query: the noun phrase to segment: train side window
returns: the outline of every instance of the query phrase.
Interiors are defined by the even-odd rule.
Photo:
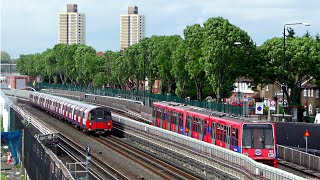
[[[168,114],[168,122],[171,123],[171,115],[172,113],[169,109]],[[170,129],[170,126],[169,127]]]
[[[152,113],[153,113],[152,116],[155,117],[156,117],[156,107],[154,107]]]
[[[220,124],[217,123],[216,126],[216,139],[219,140],[220,140],[220,135],[219,137],[220,131],[219,133],[220,129]]]
[[[191,116],[187,116],[187,118],[186,127],[191,130],[192,130],[192,125],[191,127],[192,123],[192,117]]]
[[[203,135],[205,134],[205,130],[206,126],[205,125],[205,121],[203,119],[199,119],[199,133]]]
[[[104,116],[105,120],[112,120],[111,115],[109,111],[105,110],[104,112]]]
[[[160,114],[161,112],[160,116],[161,114],[161,120],[164,120],[164,109],[160,109]]]
[[[74,116],[75,114],[76,116],[77,117],[79,113],[79,110],[75,110]]]
[[[194,118],[192,124],[192,130],[195,132],[197,132],[196,121],[198,119]]]
[[[161,114],[160,109],[157,109],[157,118],[161,118]]]
[[[179,113],[179,127],[183,127],[183,118],[182,117],[183,115]]]
[[[171,123],[173,124],[177,124],[177,121],[176,123],[177,119],[176,114],[174,111],[171,116]]]
[[[208,123],[208,121],[206,120],[201,120],[204,122],[203,131],[203,135],[205,135],[207,131]]]
[[[238,146],[238,130],[239,129],[235,128],[235,145]]]
[[[224,126],[223,134],[224,142],[226,142],[227,136],[227,126]]]
[[[214,122],[212,122],[211,126],[210,130],[211,128],[211,136],[215,141],[216,137],[216,123]]]
[[[220,137],[220,140],[223,141],[225,140],[223,139],[224,133],[224,126],[222,125],[220,125],[220,135],[219,133]]]

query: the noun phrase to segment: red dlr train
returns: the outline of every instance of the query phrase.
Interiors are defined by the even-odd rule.
[[[81,102],[47,94],[36,92],[32,92],[29,97],[29,101],[31,105],[35,106],[44,110],[57,117],[65,120],[73,124],[78,128],[88,133],[103,134],[107,132],[112,130],[112,121],[111,112],[107,108],[99,106],[88,104]]]
[[[243,154],[255,160],[274,167],[278,167],[276,144],[276,137],[275,124],[268,122],[258,122],[244,121],[232,118],[215,116],[208,110],[201,108],[168,102],[153,102],[153,112],[152,125],[197,139]]]

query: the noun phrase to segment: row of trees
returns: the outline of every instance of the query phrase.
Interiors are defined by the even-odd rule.
[[[169,93],[184,97],[190,96],[194,99],[202,100],[203,95],[209,95],[220,98],[230,96],[230,92],[234,89],[233,85],[237,77],[244,76],[252,79],[255,84],[262,83],[262,84],[282,82],[283,38],[274,38],[267,40],[262,46],[257,47],[245,31],[231,24],[225,18],[209,18],[203,25],[195,24],[184,28],[184,38],[177,35],[169,36],[153,36],[149,38],[145,38],[138,43],[131,46],[126,50],[117,52],[108,51],[102,56],[97,56],[95,51],[92,47],[84,45],[71,45],[59,44],[41,53],[26,55],[21,55],[17,63],[18,69],[21,73],[34,76],[40,75],[47,82],[99,87],[103,86],[112,85],[122,88],[128,86],[133,89],[139,89],[140,84],[147,76],[150,86],[159,78],[162,83],[162,93]],[[284,72],[289,89],[292,89],[291,96],[296,96],[301,90],[299,84],[307,77],[313,77],[319,85],[320,63],[320,42],[317,35],[315,39],[308,34],[302,37],[294,37],[292,30],[288,37]],[[298,102],[295,97],[294,102]]]

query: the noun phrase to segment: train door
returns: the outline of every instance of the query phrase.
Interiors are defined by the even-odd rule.
[[[76,106],[75,105],[71,107],[71,119],[74,121],[72,122],[76,124],[75,112]]]
[[[162,128],[164,129],[168,129],[168,123],[166,117],[166,111],[167,110],[163,109],[162,123]]]
[[[161,114],[160,118],[160,122],[159,127],[163,128],[163,125],[165,117],[164,118],[165,114],[164,109],[160,109],[160,114]]]
[[[155,126],[157,115],[156,117],[157,113],[157,107],[154,106],[153,109],[152,114],[153,112],[152,117],[153,117],[152,120],[152,125]]]
[[[185,132],[186,130],[186,135],[190,137],[192,136],[192,117],[191,116],[187,116],[186,128]]]
[[[225,131],[225,136],[226,148],[229,149],[230,149],[231,144],[230,137],[231,131],[231,127],[230,126],[226,126],[224,127]]]
[[[75,108],[74,112],[74,116],[73,114],[76,126],[79,126],[81,124],[79,123],[80,119],[78,118],[79,112],[79,108],[77,108],[79,107]]]
[[[157,127],[161,127],[160,124],[161,124],[162,114],[163,116],[162,111],[162,109],[158,108],[156,110],[156,115],[155,126]]]
[[[183,114],[179,113],[178,120],[178,125],[177,123],[178,127],[178,133],[183,134],[184,136],[183,122]]]
[[[85,125],[85,113],[84,113],[86,109],[81,109],[79,114],[80,118],[79,116],[80,120],[80,127],[86,126]]]
[[[172,111],[169,110],[168,113],[167,117],[168,116],[167,122],[168,120],[168,129],[170,132],[171,128],[171,117]]]
[[[170,131],[175,132],[179,131],[178,130],[177,125],[178,113],[174,112],[171,112],[170,119],[170,123],[171,121],[170,126]]]
[[[199,119],[200,125],[199,132],[200,136],[200,140],[202,140],[203,142],[204,138],[206,129],[205,127],[205,123],[203,119]]]
[[[216,144],[216,123],[214,122],[212,122],[211,127],[211,132],[212,144]]]
[[[194,118],[192,126],[192,133],[193,131],[192,137],[196,139],[203,140],[203,128],[204,128],[203,124],[204,124],[202,119]]]
[[[178,133],[179,131],[179,123],[180,113],[174,113],[176,115],[174,115],[175,117],[175,121],[174,126],[175,126],[174,130],[176,130],[174,132]]]
[[[238,129],[236,128],[232,128],[231,137],[231,144],[232,148],[231,148],[233,151],[240,152],[238,148]]]

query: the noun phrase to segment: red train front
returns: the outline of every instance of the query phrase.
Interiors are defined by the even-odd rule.
[[[275,167],[278,167],[278,163],[276,155],[277,154],[276,147],[276,143],[275,136],[276,138],[275,124],[273,123],[244,123],[242,129],[242,153],[255,160]]]
[[[255,160],[272,166],[277,167],[278,163],[276,155],[277,154],[275,145],[276,143],[275,124],[266,122],[266,123],[261,122],[257,123],[251,122],[247,122],[225,117],[223,118],[215,116],[208,110],[190,106],[183,106],[176,103],[158,102],[153,103],[154,108],[152,125],[162,128],[197,139],[246,155]]]
[[[90,133],[90,131],[94,131],[97,134],[102,134],[106,131],[110,131],[112,128],[112,123],[111,112],[109,111],[105,108],[99,107],[100,108],[96,108],[89,110],[87,110],[85,111],[87,115],[86,119],[87,119],[86,123],[85,124],[86,127],[84,128],[87,129]]]

